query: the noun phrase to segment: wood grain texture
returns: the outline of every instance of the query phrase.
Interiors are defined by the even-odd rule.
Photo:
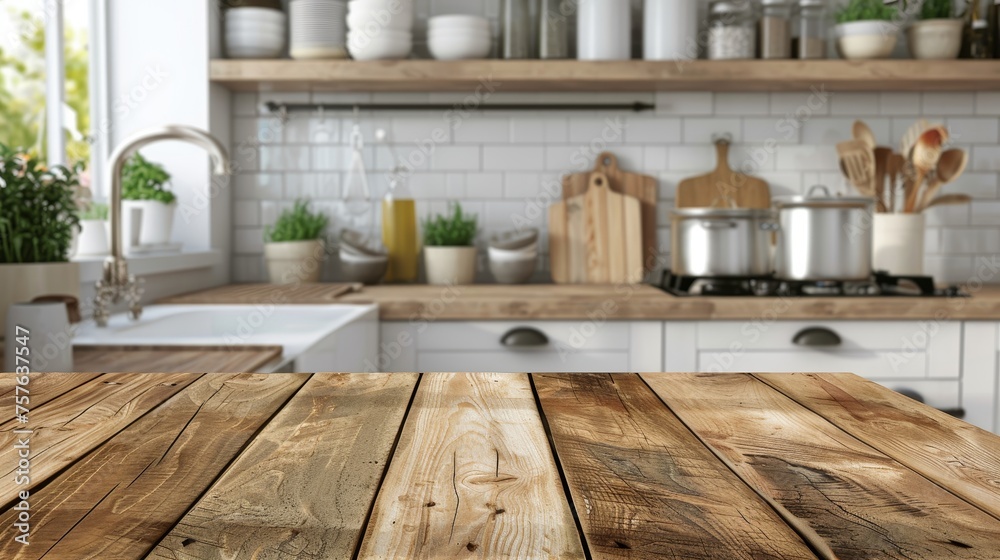
[[[583,558],[581,544],[540,419],[526,374],[424,373],[378,497],[360,551],[359,558]]]
[[[548,228],[550,271],[554,283],[569,283],[569,249],[567,207],[566,203],[558,200],[550,205],[548,211]]]
[[[675,558],[780,559],[816,557],[802,540],[760,498],[705,448],[634,374],[532,374],[535,386],[592,555],[596,558]]]
[[[310,283],[288,284],[262,284],[244,284],[224,286],[170,297],[157,301],[162,304],[322,304],[335,303],[339,296],[361,290],[363,285],[354,283]]]
[[[759,492],[775,500],[817,532],[841,560],[879,558],[916,559],[965,558],[994,558],[1000,529],[999,521],[861,441],[748,374],[641,374],[648,384],[687,426],[737,468],[736,473]]]
[[[610,192],[604,174],[592,173],[590,186],[584,197],[584,220],[587,257],[586,261],[587,283],[605,284],[611,281],[609,271],[610,262],[609,239],[609,219],[608,215],[609,199],[613,196],[620,196]]]
[[[246,346],[80,346],[74,347],[74,369],[81,371],[168,373],[187,372],[256,372],[279,361],[283,350],[281,346],[246,345]]]
[[[993,61],[965,60],[930,61],[897,59],[857,61],[835,60],[777,60],[725,61],[694,60],[679,64],[674,61],[479,60],[457,61],[413,60],[360,62],[356,61],[212,60],[210,66],[211,82],[239,91],[454,91],[467,92],[501,87],[506,91],[818,91],[821,83],[823,91],[951,91],[994,90],[1000,88],[1000,69]]]
[[[147,412],[165,401],[197,379],[199,374],[166,374],[158,375],[110,374],[97,378],[89,374],[70,374],[49,373],[36,375],[29,388],[37,390],[38,386],[54,385],[43,380],[55,376],[60,383],[71,384],[68,378],[76,378],[87,382],[60,396],[36,407],[32,402],[27,425],[11,420],[0,425],[0,504],[10,505],[20,491],[34,488],[103,443]],[[12,431],[28,427],[32,432],[29,436],[32,459],[30,483],[23,485],[15,483],[15,472],[18,468],[18,450],[14,447],[18,440],[27,436]]]
[[[417,380],[417,374],[317,374],[306,384],[150,555],[149,559],[194,560],[245,558],[292,559],[349,559],[354,552]]]
[[[852,374],[798,374],[753,374],[758,378],[863,442],[876,449],[1000,520],[1000,437]]]
[[[776,302],[774,298],[750,297],[675,297],[649,285],[635,285],[622,289],[609,285],[538,284],[517,286],[483,285],[462,286],[447,290],[433,286],[370,286],[359,292],[339,298],[342,303],[378,303],[381,320],[409,321],[414,317],[433,317],[438,320],[588,319],[593,310],[612,298],[618,306],[608,315],[611,320],[647,319],[662,320],[756,319],[774,314]],[[798,297],[781,300],[781,320],[859,319],[882,320],[935,319],[947,317],[951,320],[996,320],[1000,315],[1000,287],[989,286],[979,290],[971,298],[905,297],[872,298],[868,297]],[[448,305],[440,307],[442,295],[448,295]]]
[[[676,201],[676,208],[711,207],[726,208],[730,207],[764,209],[771,209],[771,199],[769,186],[765,181],[736,171],[731,168],[728,161],[729,143],[719,140],[716,144],[717,156],[717,165],[714,170],[706,174],[682,180],[677,186]]]
[[[642,260],[646,270],[651,270],[659,255],[657,247],[657,219],[658,185],[657,179],[652,176],[628,172],[621,169],[617,157],[611,152],[601,152],[595,159],[594,171],[604,173],[607,177],[613,191],[636,198],[640,203],[640,215],[637,221],[642,224],[641,232],[642,242]],[[589,184],[591,172],[564,174],[562,181],[562,195],[564,199],[584,194]]]
[[[30,408],[35,409],[52,400],[98,377],[100,373],[49,374],[31,373],[29,377],[28,392]],[[0,403],[13,403],[15,395],[16,375],[12,373],[0,373]],[[0,347],[0,363],[3,358],[3,349]]]
[[[255,433],[308,378],[298,374],[217,374],[204,376],[66,470],[39,491],[32,493],[32,530],[30,544],[25,546],[6,538],[0,544],[0,557],[5,558],[137,558],[145,554],[182,516]],[[10,528],[16,512],[9,510],[0,517],[0,523]]]

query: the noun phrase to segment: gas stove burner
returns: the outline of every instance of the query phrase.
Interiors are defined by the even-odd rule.
[[[739,277],[696,277],[675,275],[664,269],[659,287],[669,293],[679,296],[723,296],[840,297],[904,296],[915,297],[963,297],[968,295],[955,286],[940,289],[936,289],[932,276],[894,276],[882,271],[876,271],[868,280],[852,281],[785,281],[776,279],[771,276]]]

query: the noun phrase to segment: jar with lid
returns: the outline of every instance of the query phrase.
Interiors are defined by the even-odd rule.
[[[711,5],[710,12],[708,40],[708,58],[714,60],[739,59],[750,59],[754,58],[756,44],[756,29],[750,0],[718,0]]]
[[[791,55],[791,5],[788,0],[762,0],[761,16],[758,25],[758,54],[760,59],[788,59]]]
[[[826,2],[822,0],[799,0],[796,27],[797,32],[793,41],[793,52],[798,59],[826,59],[826,31],[828,26]]]

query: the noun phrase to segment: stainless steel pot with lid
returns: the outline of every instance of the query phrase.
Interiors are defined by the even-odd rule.
[[[771,274],[770,243],[771,232],[777,227],[772,210],[732,208],[684,208],[671,211],[671,269],[674,274],[685,276],[716,277],[741,277]]]
[[[794,281],[843,281],[868,279],[872,271],[872,223],[875,199],[864,197],[843,197],[831,196],[826,186],[818,185],[811,188],[807,196],[778,197],[774,200],[780,226],[775,256],[775,275],[779,280]]]

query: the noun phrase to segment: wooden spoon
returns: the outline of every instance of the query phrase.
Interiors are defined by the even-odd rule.
[[[882,213],[889,211],[886,195],[886,179],[889,172],[889,163],[893,153],[891,148],[883,147],[876,147],[873,152],[873,156],[875,161],[875,195],[877,199],[877,211]]]
[[[934,127],[921,134],[914,146],[911,158],[915,171],[915,176],[910,191],[907,195],[905,212],[914,213],[920,188],[925,178],[936,166],[941,154],[941,147],[948,137],[947,131],[942,127]]]
[[[897,198],[897,182],[900,175],[903,171],[906,161],[903,155],[892,153],[888,161],[889,191],[889,203],[887,208],[888,212],[892,213],[896,212],[897,208],[896,200]]]
[[[856,120],[853,124],[852,130],[854,139],[862,142],[871,150],[875,150],[877,142],[873,133],[869,126],[864,122],[860,120]]]
[[[913,147],[921,134],[931,127],[930,123],[924,119],[919,119],[910,127],[901,139],[900,149],[900,153],[904,158],[908,158]]]
[[[930,202],[935,198],[940,190],[943,186],[956,180],[964,171],[968,162],[968,154],[964,150],[958,149],[952,149],[943,151],[937,165],[934,178],[928,185],[921,198],[918,207],[918,211],[928,207]]]
[[[923,208],[925,209],[930,208],[935,206],[965,204],[971,203],[972,200],[970,196],[965,194],[950,194],[938,197],[934,199]]]

